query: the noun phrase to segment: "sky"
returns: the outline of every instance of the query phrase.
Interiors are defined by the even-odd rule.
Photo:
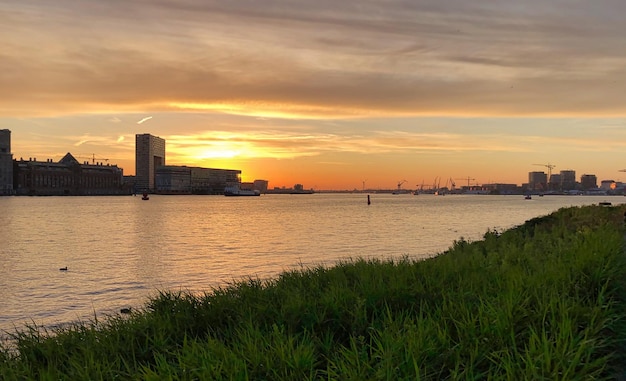
[[[300,184],[313,189],[392,189],[401,183],[406,190],[451,179],[458,185],[527,182],[530,171],[576,170],[576,175],[595,174],[599,180],[626,180],[626,110],[626,2],[622,0],[403,0],[304,0],[224,1],[198,0],[5,0],[0,3],[0,129],[11,129],[13,158],[60,159],[68,152],[80,159],[119,165],[127,176],[135,173],[134,152],[135,134],[150,133],[166,140],[166,164],[242,170],[242,180],[267,179],[271,188]]]

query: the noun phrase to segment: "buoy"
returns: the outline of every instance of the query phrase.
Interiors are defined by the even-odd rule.
[[[367,204],[370,205],[371,203],[370,199],[370,195],[367,195]]]

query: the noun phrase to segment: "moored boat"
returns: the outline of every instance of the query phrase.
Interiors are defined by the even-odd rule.
[[[254,190],[242,189],[237,185],[231,185],[224,188],[224,195],[227,196],[260,196],[260,191],[258,190]]]

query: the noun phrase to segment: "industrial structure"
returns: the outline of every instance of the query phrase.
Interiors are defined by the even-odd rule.
[[[136,152],[135,163],[135,191],[140,192],[155,192],[155,187],[156,168],[166,165],[165,160],[166,155],[165,148],[165,140],[159,137],[144,132],[144,134],[136,134],[135,148]]]

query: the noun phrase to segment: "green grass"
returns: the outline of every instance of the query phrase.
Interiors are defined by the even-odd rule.
[[[562,209],[505,232],[488,231],[480,242],[456,241],[449,250],[429,260],[351,260],[332,267],[305,268],[287,272],[269,281],[249,279],[200,295],[164,291],[129,317],[117,317],[65,327],[48,333],[31,326],[14,334],[13,347],[0,347],[0,379],[13,380],[317,380],[590,380],[615,379],[626,356],[626,255],[624,251],[624,208],[591,206]]]

